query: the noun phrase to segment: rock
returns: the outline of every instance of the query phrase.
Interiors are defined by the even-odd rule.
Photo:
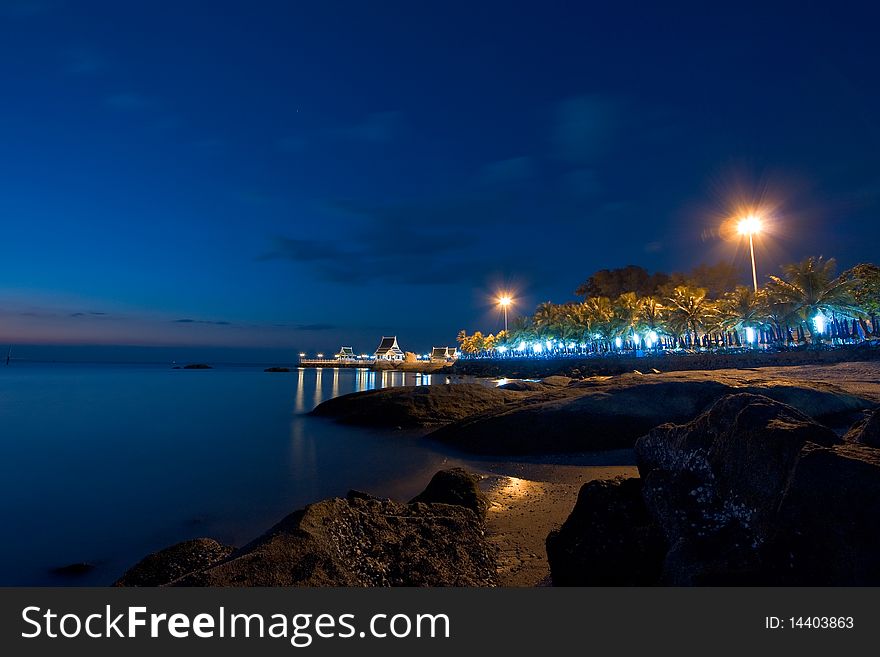
[[[554,375],[554,376],[545,377],[540,382],[547,386],[558,387],[565,387],[569,385],[573,380],[573,379],[567,376]]]
[[[840,441],[834,432],[796,409],[760,395],[742,393],[723,397],[697,418],[683,425],[660,425],[636,442],[635,450],[640,473],[644,514],[633,502],[637,483],[591,483],[583,488],[574,512],[559,532],[548,537],[548,553],[554,575],[562,583],[617,583],[607,573],[627,572],[629,561],[638,561],[638,540],[655,532],[661,537],[662,570],[658,582],[667,585],[736,585],[849,586],[880,585],[880,507],[873,501],[880,498],[880,450],[863,444]],[[656,542],[640,563],[656,564]],[[622,557],[615,562],[615,546]]]
[[[287,367],[274,366],[264,369],[264,372],[281,373],[287,373],[291,371],[291,368]]]
[[[622,480],[590,481],[581,488],[574,509],[561,528],[550,533],[546,545],[553,586],[642,586],[656,584],[660,577],[665,551],[661,535],[652,524],[641,496],[641,481],[636,478]]]
[[[411,500],[410,504],[421,503],[431,504],[436,503],[462,506],[471,510],[481,517],[485,517],[489,507],[488,499],[478,487],[479,477],[467,472],[461,468],[446,469],[435,474],[424,491]]]
[[[353,393],[330,399],[318,405],[310,414],[318,416],[330,417],[347,424],[409,428],[423,427],[447,423],[522,399],[525,393],[496,388],[473,383],[462,384],[397,387]]]
[[[868,407],[871,402],[846,393],[832,385],[784,380],[768,381],[741,373],[736,376],[714,372],[675,372],[648,376],[626,375],[577,381],[565,388],[551,388],[465,417],[434,431],[430,437],[469,452],[484,454],[515,454],[589,451],[632,447],[636,439],[657,425],[670,422],[682,423],[691,420],[713,403],[727,394],[745,392],[762,395],[790,405],[813,417],[849,412]]]
[[[188,370],[201,370],[212,369],[214,368],[210,365],[202,363],[197,363],[193,364],[188,364],[183,367],[183,369]]]
[[[538,392],[547,390],[547,386],[541,382],[536,381],[516,380],[498,386],[499,389],[517,391]]]
[[[223,560],[233,552],[234,548],[208,538],[199,538],[181,542],[146,557],[126,572],[114,585],[120,587],[146,587],[163,586],[194,571],[202,569]]]
[[[670,548],[664,567],[662,581],[669,585],[702,585],[757,582],[767,567],[762,552],[764,543],[775,530],[776,514],[792,472],[805,445],[831,446],[839,441],[834,433],[794,408],[762,396],[744,393],[723,397],[705,413],[685,425],[662,425],[637,441],[635,450],[643,485],[643,495],[648,511]]]
[[[438,472],[424,491],[411,503],[405,504],[377,498],[352,490],[345,499],[330,499],[315,503],[289,515],[263,535],[239,550],[193,569],[188,563],[170,573],[167,563],[178,563],[172,558],[176,551],[188,556],[191,552],[180,544],[149,557],[129,571],[117,584],[122,586],[172,583],[176,586],[492,586],[497,584],[497,549],[486,538],[481,514],[485,507],[485,499],[475,486],[474,476],[460,469]]]
[[[880,506],[876,503],[880,496],[880,449],[858,444],[844,444],[831,447],[807,446],[801,455],[780,507],[777,533],[773,537],[768,551],[772,560],[772,572],[780,584],[803,586],[880,586]]]
[[[84,562],[78,562],[50,569],[50,574],[57,576],[74,578],[83,576],[91,572],[95,569],[95,564]]]
[[[880,409],[875,409],[866,413],[860,421],[856,422],[844,436],[844,441],[854,443],[862,444],[876,448],[880,448]]]

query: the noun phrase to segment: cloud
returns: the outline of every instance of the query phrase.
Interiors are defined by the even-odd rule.
[[[480,175],[480,179],[485,182],[491,184],[495,184],[513,182],[519,182],[534,176],[534,167],[532,159],[527,156],[519,156],[500,160],[486,164],[482,169]]]
[[[410,202],[391,204],[378,204],[349,200],[335,200],[324,205],[325,213],[345,216],[343,238],[318,239],[280,235],[272,237],[270,249],[257,257],[259,261],[287,261],[306,267],[317,279],[337,284],[354,285],[381,283],[409,286],[435,286],[474,281],[487,273],[515,267],[521,270],[526,267],[514,249],[498,249],[486,244],[495,230],[516,230],[509,220],[516,215],[516,206],[508,196],[496,195],[463,199],[450,199],[433,202]],[[522,249],[529,248],[525,241]]]
[[[221,326],[226,326],[231,325],[231,322],[225,321],[221,321],[199,320],[188,318],[182,318],[180,319],[172,320],[173,323],[186,324],[214,325]]]
[[[78,317],[105,317],[109,315],[106,312],[90,311],[83,312],[81,311],[69,313],[69,317],[75,318]]]
[[[138,93],[130,92],[125,92],[107,95],[104,99],[105,105],[113,109],[123,111],[141,111],[150,110],[158,108],[160,104],[158,99]]]
[[[581,164],[589,164],[595,162],[608,148],[617,127],[618,105],[609,97],[598,95],[588,95],[568,99],[559,103],[555,109],[552,136],[555,151],[558,156],[571,162]]]
[[[336,129],[335,134],[341,138],[371,143],[384,143],[390,141],[400,129],[403,114],[398,111],[384,111],[370,114],[358,123]]]

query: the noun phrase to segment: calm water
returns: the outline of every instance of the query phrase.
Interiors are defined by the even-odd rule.
[[[165,366],[39,364],[17,364],[0,368],[0,513],[0,585],[77,585],[108,584],[142,556],[180,540],[206,535],[239,545],[255,537],[286,514],[310,502],[355,488],[403,499],[421,490],[432,473],[446,462],[461,462],[431,443],[391,432],[350,428],[302,415],[323,400],[337,395],[384,386],[444,383],[446,377],[358,370],[295,370],[290,373],[263,373],[262,368],[230,367],[201,371],[172,370]],[[50,574],[50,569],[76,562],[96,563],[96,570],[75,579]]]

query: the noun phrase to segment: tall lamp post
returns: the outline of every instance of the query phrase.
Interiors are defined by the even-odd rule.
[[[504,328],[506,334],[508,330],[508,307],[511,305],[512,301],[511,297],[507,295],[503,295],[498,298],[498,304],[502,307],[504,318]]]
[[[750,249],[753,281],[755,294],[758,292],[758,288],[754,247],[754,235],[760,232],[762,228],[762,223],[760,218],[754,215],[749,215],[739,221],[737,226],[739,234],[748,236]]]

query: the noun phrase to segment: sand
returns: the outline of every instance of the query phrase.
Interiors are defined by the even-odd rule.
[[[499,548],[499,578],[502,586],[526,587],[546,584],[549,578],[549,569],[545,547],[545,540],[548,533],[562,524],[574,507],[580,487],[589,480],[638,476],[636,468],[632,465],[610,466],[583,466],[552,464],[518,464],[510,469],[516,471],[506,475],[485,474],[481,487],[488,494],[490,505],[487,520],[488,539]]]

